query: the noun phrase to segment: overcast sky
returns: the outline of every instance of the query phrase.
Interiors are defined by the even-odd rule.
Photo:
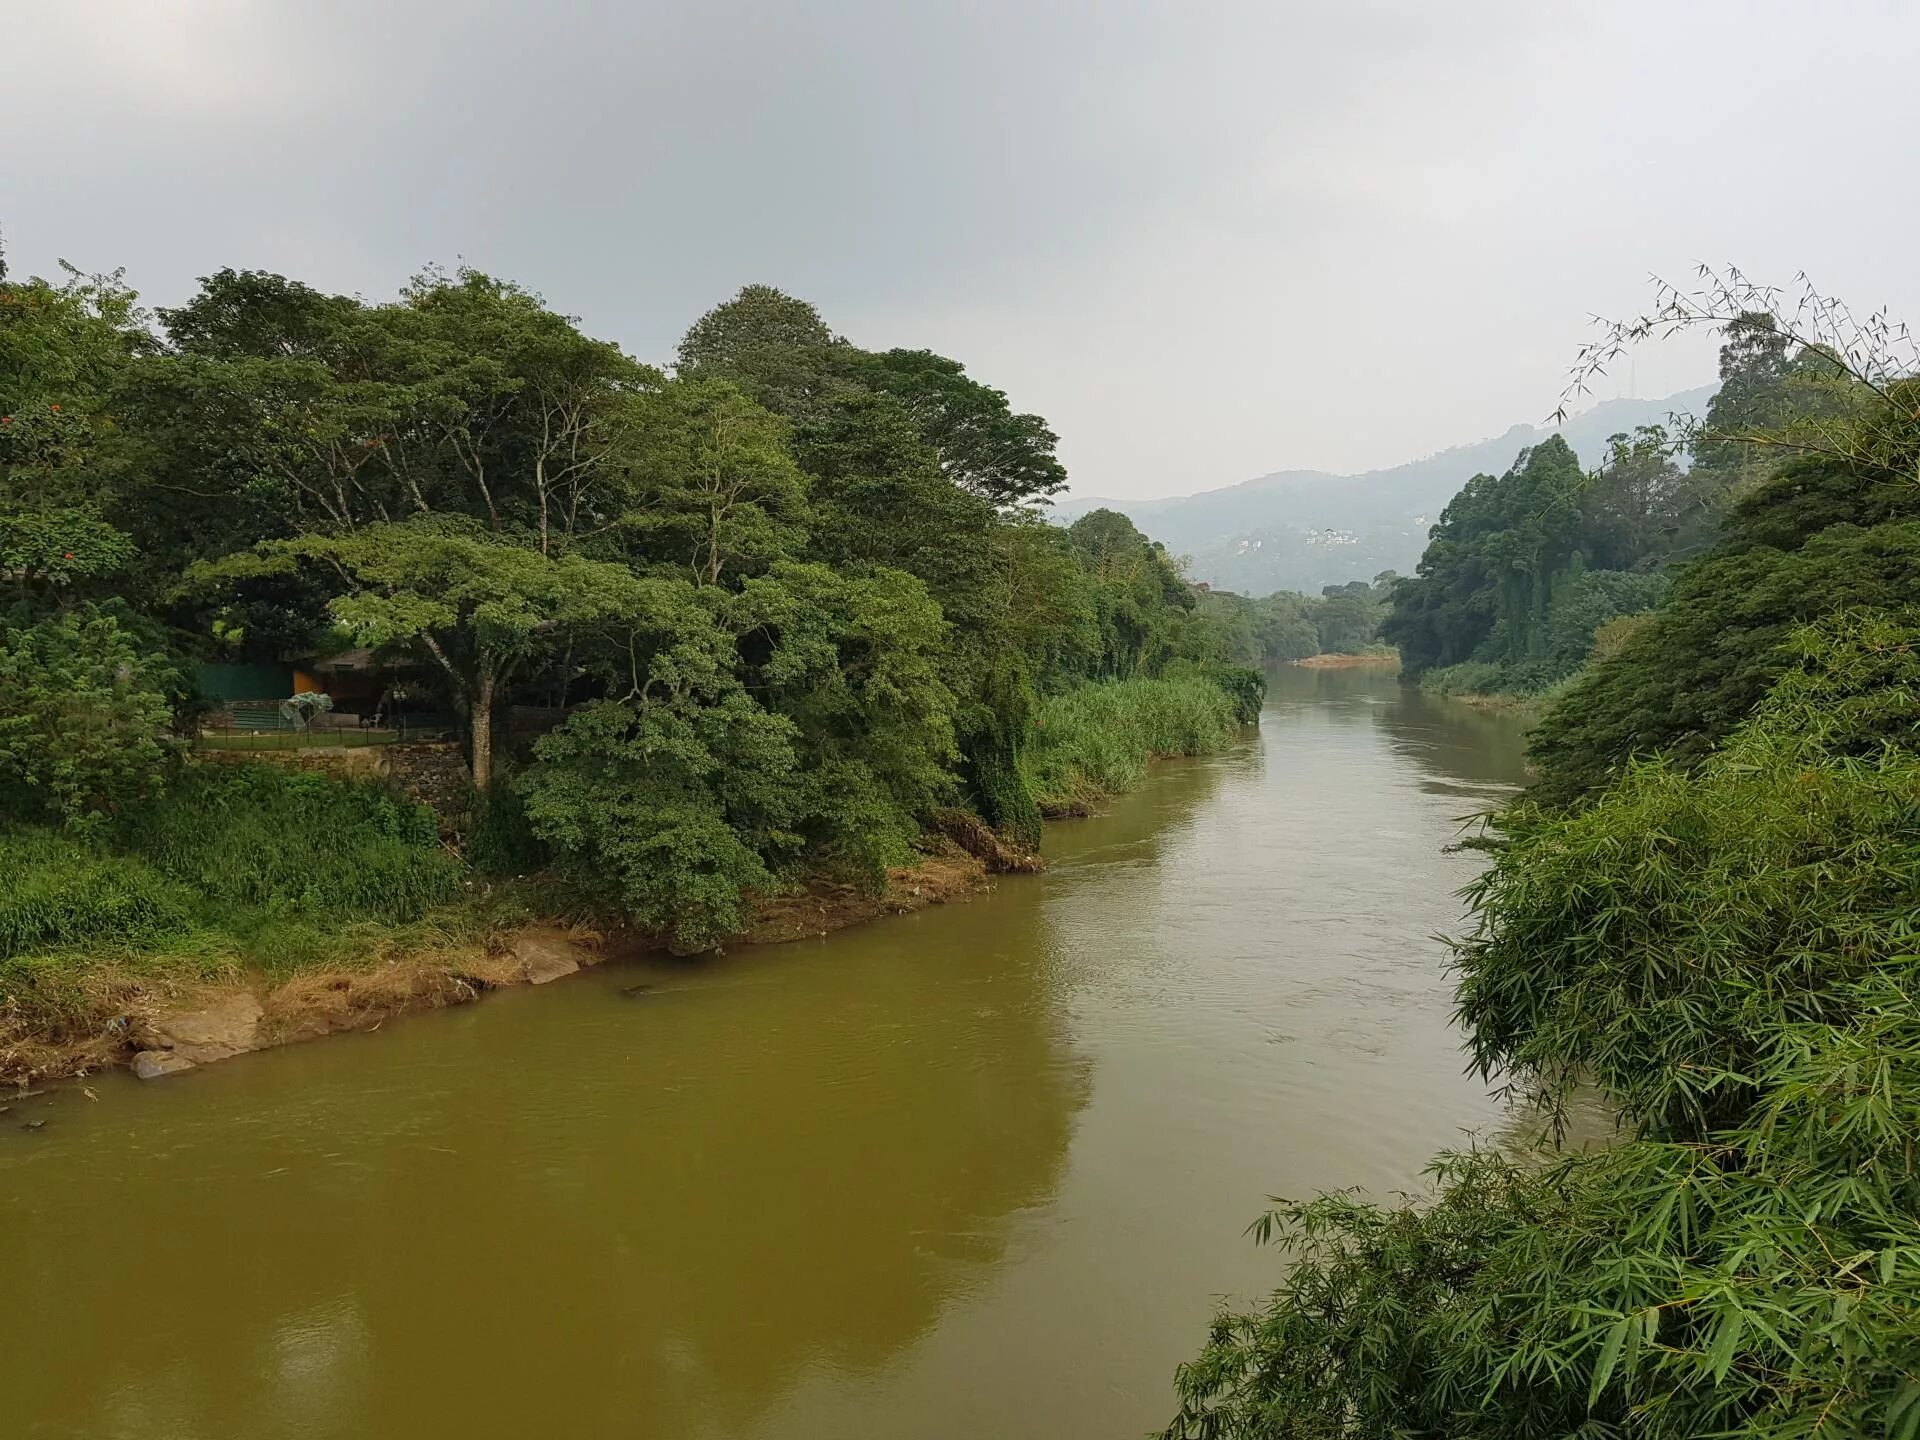
[[[1903,0],[1326,0],[1322,3],[766,0],[0,0],[0,224],[16,269],[121,267],[152,304],[175,303],[220,265],[278,270],[323,287],[384,299],[425,262],[461,260],[520,281],[641,357],[662,361],[692,318],[748,281],[804,295],[858,344],[940,349],[1053,422],[1078,493],[1140,498],[1209,488],[1285,467],[1364,470],[1538,420],[1551,410],[1589,315],[1643,308],[1647,275],[1722,260],[1782,282],[1804,268],[1826,289],[1919,322],[1920,6]],[[1711,378],[1711,344],[1648,349],[1602,393],[1664,394]]]

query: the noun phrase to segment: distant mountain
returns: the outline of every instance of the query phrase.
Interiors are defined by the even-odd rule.
[[[1505,472],[1521,449],[1543,442],[1555,431],[1518,424],[1499,437],[1456,447],[1397,467],[1348,476],[1301,470],[1276,472],[1232,486],[1191,495],[1138,502],[1072,498],[1057,503],[1053,514],[1062,524],[1103,506],[1123,512],[1173,553],[1191,557],[1190,577],[1220,588],[1258,596],[1284,589],[1314,594],[1326,585],[1367,578],[1387,569],[1411,573],[1444,506],[1473,474]],[[1671,412],[1701,414],[1715,387],[1709,386],[1653,400],[1615,399],[1571,417],[1558,431],[1589,467],[1603,459],[1608,437],[1639,425],[1662,423]]]

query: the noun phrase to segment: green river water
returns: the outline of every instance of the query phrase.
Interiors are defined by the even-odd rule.
[[[1502,1122],[1486,1088],[1464,1076],[1437,933],[1455,927],[1475,858],[1442,853],[1462,816],[1495,802],[1523,777],[1513,722],[1424,697],[1376,671],[1279,671],[1259,735],[1218,758],[1169,763],[1104,816],[1051,829],[1049,874],[1005,879],[990,895],[806,942],[690,961],[623,960],[556,984],[144,1085],[117,1073],[16,1106],[0,1124],[0,1436],[223,1440],[227,1437],[574,1437],[949,1440],[1137,1437],[1168,1417],[1172,1366],[1196,1351],[1217,1297],[1270,1287],[1279,1263],[1242,1234],[1270,1193],[1413,1187],[1430,1152]]]

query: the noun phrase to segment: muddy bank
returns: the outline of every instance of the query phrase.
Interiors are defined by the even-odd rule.
[[[150,1080],[267,1048],[349,1031],[370,1030],[396,1016],[474,1001],[491,989],[551,982],[612,957],[656,948],[648,937],[630,933],[608,935],[580,926],[537,924],[501,931],[474,945],[396,953],[364,966],[310,970],[274,985],[255,974],[224,982],[174,981],[124,973],[104,964],[87,984],[88,1017],[71,1028],[80,1038],[47,1039],[0,1028],[0,1085],[20,1086],[124,1065]],[[987,887],[991,870],[1037,868],[1037,862],[990,864],[953,841],[945,841],[916,865],[891,871],[888,890],[877,897],[851,886],[822,883],[759,902],[755,925],[733,944],[774,944],[818,936],[874,919],[967,898]]]
[[[1329,653],[1312,656],[1286,663],[1300,668],[1323,669],[1338,669],[1361,668],[1389,670],[1397,670],[1401,664],[1398,654],[1333,654]]]

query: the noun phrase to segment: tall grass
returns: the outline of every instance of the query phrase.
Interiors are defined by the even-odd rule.
[[[274,928],[303,923],[322,929],[357,920],[408,921],[453,896],[461,882],[460,866],[440,849],[431,813],[379,789],[263,766],[192,769],[169,794],[143,807],[110,836],[84,836],[38,828],[0,829],[0,959],[54,951],[85,953],[194,949],[212,934],[242,945]]]
[[[11,1031],[47,1038],[86,1033],[99,1024],[101,1007],[134,979],[210,979],[245,965],[275,976],[378,952],[381,942],[463,889],[461,865],[440,848],[432,813],[382,789],[264,765],[190,768],[175,787],[104,834],[0,826],[0,1042]]]
[[[114,854],[56,831],[0,832],[0,960],[27,953],[82,944],[125,947],[147,945],[192,927],[196,908],[193,894],[135,857]]]
[[[1087,684],[1041,701],[1034,714],[1034,736],[1022,759],[1027,781],[1044,814],[1057,816],[1083,813],[1094,801],[1138,787],[1153,758],[1211,753],[1225,747],[1237,729],[1234,698],[1212,681],[1196,676]]]
[[[451,896],[460,880],[458,863],[441,851],[431,810],[402,800],[384,788],[264,765],[237,765],[192,770],[163,802],[147,807],[127,823],[123,847],[210,901],[283,914],[290,911],[346,918],[410,919]]]

